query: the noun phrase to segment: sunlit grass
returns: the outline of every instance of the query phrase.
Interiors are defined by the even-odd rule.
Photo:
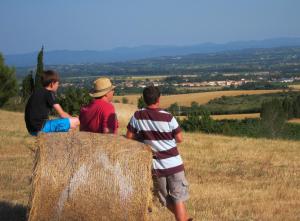
[[[190,198],[187,204],[189,214],[197,220],[300,220],[300,142],[262,139],[239,138],[197,133],[184,133],[184,142],[178,146],[184,161],[186,172],[190,185]],[[31,149],[35,146],[34,138],[27,135],[22,113],[5,112],[0,110],[0,201],[20,205],[27,206],[30,190],[30,181],[33,156]],[[120,134],[124,134],[128,120],[135,110],[135,106],[116,104],[119,115],[120,125]],[[151,216],[153,220],[173,220],[173,216],[156,202]]]

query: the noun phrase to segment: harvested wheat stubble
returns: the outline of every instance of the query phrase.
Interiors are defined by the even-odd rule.
[[[151,188],[152,184],[151,173],[151,164],[152,156],[146,145],[114,135],[106,135],[84,132],[71,132],[65,133],[40,134],[37,140],[38,148],[36,155],[36,160],[33,173],[31,198],[29,204],[30,209],[29,216],[29,221],[44,220],[79,220],[83,221],[98,220],[148,220],[147,211],[151,201]]]

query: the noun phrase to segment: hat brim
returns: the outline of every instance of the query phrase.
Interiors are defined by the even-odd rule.
[[[92,97],[94,97],[94,98],[103,96],[115,88],[116,88],[116,86],[112,86],[108,88],[101,91],[92,91],[88,94]]]

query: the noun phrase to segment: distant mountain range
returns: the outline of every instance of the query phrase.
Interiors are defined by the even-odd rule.
[[[288,47],[291,46],[300,46],[300,38],[274,38],[276,39],[271,39],[251,41],[243,41],[231,42],[223,44],[205,43],[197,45],[185,46],[157,46],[153,45],[134,47],[122,47],[109,50],[101,51],[84,50],[80,51],[70,50],[66,50],[44,51],[44,63],[47,65],[79,64],[104,63],[119,62],[164,56],[178,56],[192,54],[201,54],[218,52],[239,50],[243,49],[260,48]],[[5,55],[6,64],[21,67],[32,66],[36,65],[37,55],[38,51],[33,53]]]

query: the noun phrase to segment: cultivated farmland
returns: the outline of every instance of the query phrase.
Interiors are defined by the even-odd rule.
[[[185,106],[190,106],[192,101],[194,101],[200,104],[205,104],[210,100],[224,96],[232,96],[245,95],[260,94],[275,93],[282,92],[282,90],[236,90],[232,91],[221,91],[207,92],[199,93],[183,94],[163,96],[161,98],[161,105],[164,109],[168,107],[172,104],[176,102],[180,105]],[[128,103],[135,104],[136,106],[138,98],[142,95],[124,95],[126,96],[115,96],[113,100],[117,100],[121,101],[123,97],[126,97],[128,99]]]

